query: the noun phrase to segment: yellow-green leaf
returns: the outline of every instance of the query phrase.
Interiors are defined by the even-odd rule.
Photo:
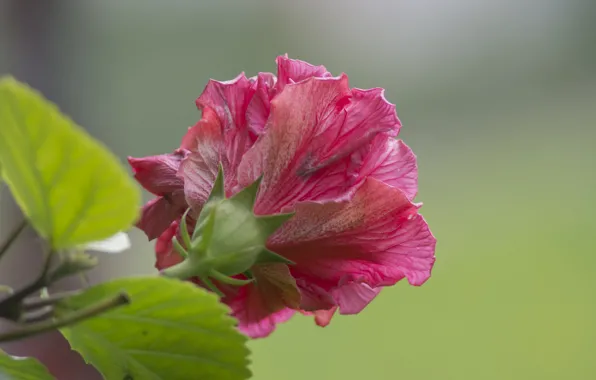
[[[0,380],[53,380],[54,378],[41,363],[36,360],[31,358],[17,357],[10,356],[4,353],[0,353]]]
[[[58,311],[60,315],[89,306],[107,296],[124,290],[131,298],[131,304],[114,310],[61,330],[73,349],[79,352],[86,361],[96,367],[106,379],[180,380],[197,379],[222,380],[242,380],[250,377],[247,357],[249,352],[245,344],[247,339],[236,330],[234,319],[228,316],[229,309],[219,302],[216,296],[190,283],[159,277],[120,279],[92,287],[80,295],[70,298],[59,305]]]
[[[137,217],[140,203],[140,191],[119,161],[108,149],[89,135],[66,116],[54,105],[34,90],[10,77],[0,79],[0,160],[3,176],[17,202],[38,232],[49,240],[54,248],[66,248],[92,241],[101,240],[129,227]]]

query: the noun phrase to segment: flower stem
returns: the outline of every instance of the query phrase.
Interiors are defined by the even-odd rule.
[[[179,263],[168,268],[164,269],[160,272],[163,276],[172,278],[176,278],[182,280],[186,280],[192,277],[197,276],[196,270],[196,266],[191,263],[191,260],[187,259]]]
[[[223,298],[225,296],[221,290],[206,276],[200,278],[201,280],[205,285],[205,286],[221,298]]]
[[[23,219],[15,228],[15,229],[10,232],[8,237],[7,240],[0,245],[0,258],[4,257],[3,256],[9,249],[16,240],[23,230],[27,227],[28,223],[26,219]]]
[[[126,305],[130,303],[130,297],[125,293],[121,293],[110,298],[106,299],[86,308],[75,311],[61,319],[40,322],[16,329],[7,333],[0,335],[0,343],[11,341],[18,340],[39,334],[75,324],[84,320],[98,315],[120,306]]]
[[[212,271],[208,273],[215,279],[221,282],[226,283],[230,285],[237,286],[243,286],[248,284],[254,281],[253,279],[244,280],[231,277],[225,275],[215,270],[212,270]]]

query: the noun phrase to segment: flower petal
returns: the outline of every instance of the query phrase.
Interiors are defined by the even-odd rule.
[[[359,178],[371,177],[379,180],[391,186],[398,188],[403,191],[411,201],[416,195],[418,187],[418,174],[417,170],[416,157],[412,151],[403,141],[395,139],[385,134],[378,134],[370,144],[354,154],[351,159],[355,166],[359,166]]]
[[[341,314],[356,314],[362,311],[379,293],[382,288],[372,288],[364,283],[350,282],[340,286],[332,291],[333,295],[336,299],[337,305],[335,306],[319,308],[312,311],[308,309],[302,308],[301,312],[305,315],[311,315],[315,317],[315,323],[321,327],[326,327],[330,322],[335,312],[339,309]],[[304,281],[298,280],[297,283],[303,283]]]
[[[180,217],[185,211],[187,207],[183,191],[179,190],[168,196],[159,197],[155,198],[144,205],[141,212],[141,217],[136,226],[145,232],[149,240],[153,240],[162,234],[174,220]]]
[[[181,149],[185,149],[191,151],[197,150],[199,145],[207,132],[203,132],[203,128],[209,130],[211,134],[221,135],[222,131],[221,128],[221,124],[215,111],[209,108],[202,109],[202,118],[193,126],[188,128],[187,132],[183,137],[181,143]]]
[[[286,86],[284,85],[295,83],[313,77],[331,77],[331,74],[326,70],[324,66],[315,66],[304,61],[291,59],[286,55],[277,57],[276,61],[277,63],[279,80],[273,73],[259,73],[256,79],[250,78],[254,82],[253,86],[257,91],[251,100],[246,113],[247,122],[250,129],[257,135],[261,135],[264,131],[267,119],[270,112],[270,100]]]
[[[292,59],[288,58],[287,54],[283,56],[278,56],[276,60],[277,64],[277,76],[276,93],[280,93],[287,84],[297,83],[312,77],[326,78],[332,76],[326,69],[324,66],[316,66],[304,61]]]
[[[346,75],[336,78],[314,78],[285,87],[284,91],[273,99],[267,131],[245,155],[239,169],[239,184],[247,186],[262,174],[264,175],[255,211],[260,214],[268,214],[280,212],[300,201],[328,199],[339,196],[338,189],[347,192],[351,173],[346,167],[352,164],[345,160],[353,153],[370,142],[379,133],[396,135],[400,126],[394,106],[386,101],[381,89],[363,90],[349,90]]]
[[[225,186],[228,196],[238,191],[236,174],[241,158],[254,142],[254,136],[248,129],[245,115],[250,101],[255,91],[250,82],[242,73],[232,81],[222,82],[211,80],[196,102],[199,109],[203,110],[203,117],[195,126],[191,127],[183,139],[182,146],[192,151],[181,165],[179,174],[184,180],[184,185],[187,203],[196,211],[200,211],[210,192],[217,174],[219,162],[222,163],[225,175]]]
[[[119,253],[125,251],[131,247],[131,242],[127,233],[120,232],[104,240],[88,243],[85,249],[99,252],[112,253]]]
[[[174,220],[159,237],[156,242],[155,248],[156,256],[156,263],[155,265],[156,269],[161,270],[170,267],[183,261],[183,257],[178,254],[173,248],[172,239],[178,234],[179,222]]]
[[[162,195],[170,193],[176,190],[182,189],[183,185],[183,180],[176,175],[181,162],[189,152],[183,149],[177,149],[174,153],[140,158],[128,157],[128,161],[133,170],[135,179],[147,190],[156,195]]]
[[[293,279],[289,273],[287,266],[283,264],[267,264],[254,267],[253,272],[256,282],[236,289],[231,292],[224,290],[226,294],[222,301],[230,306],[233,316],[238,319],[239,329],[244,333],[253,338],[259,338],[267,336],[274,330],[277,323],[284,322],[292,316],[300,303],[300,294]]]
[[[380,292],[382,288],[372,288],[365,283],[351,282],[340,286],[331,292],[339,305],[340,314],[356,314],[362,311]]]
[[[248,310],[242,310],[242,314],[238,314],[234,313],[233,316],[239,319],[239,325],[238,327],[241,332],[249,337],[254,339],[259,338],[264,338],[270,335],[275,329],[277,324],[288,321],[296,312],[295,310],[286,308],[268,315],[261,319],[251,318],[245,318],[249,315]]]
[[[202,110],[207,109],[213,110],[218,117],[221,125],[225,146],[225,154],[230,166],[235,171],[238,166],[243,155],[250,147],[254,141],[254,137],[250,136],[248,128],[246,124],[246,111],[255,91],[250,81],[246,78],[244,74],[241,74],[233,80],[221,82],[221,81],[210,80],[203,92],[196,101],[197,107]]]
[[[313,313],[315,317],[315,322],[318,326],[322,327],[326,327],[330,322],[338,307],[334,307],[328,310],[320,310],[316,311]]]
[[[312,141],[316,137],[317,129],[325,128],[318,121],[337,118],[339,105],[349,94],[347,77],[343,76],[340,78],[324,79],[311,79],[296,85],[287,86],[283,93],[274,98],[267,131],[245,155],[239,169],[239,184],[246,186],[253,182],[262,174],[264,175],[255,211],[264,214],[278,213],[293,200],[288,194],[297,189],[306,178],[297,175],[301,161],[317,153],[308,151]]]
[[[235,183],[235,176],[233,171],[228,175],[230,168],[227,159],[222,160],[224,145],[224,141],[223,136],[219,122],[213,123],[207,122],[203,123],[203,118],[196,126],[190,129],[188,135],[194,139],[193,150],[180,165],[179,176],[184,179],[184,189],[186,201],[194,211],[199,212],[206,201],[210,193],[217,175],[219,162],[223,161],[225,178],[228,182],[225,187],[229,191],[232,184]],[[187,141],[190,145],[190,137]]]
[[[351,282],[362,282],[373,288],[392,285],[406,277],[411,285],[421,285],[429,278],[434,261],[435,240],[423,218],[417,212],[417,206],[409,202],[404,193],[377,180],[369,178],[361,186],[350,201],[318,203],[312,202],[299,204],[296,208],[296,215],[285,224],[268,242],[268,248],[297,263],[289,269],[297,281],[306,281],[331,292],[343,284]]]
[[[300,309],[304,311],[315,311],[335,307],[337,304],[331,293],[313,283],[308,282],[301,279],[295,280],[301,295]]]
[[[250,102],[246,112],[246,118],[248,126],[256,135],[261,135],[264,131],[266,122],[270,112],[270,101],[274,94],[276,78],[272,73],[259,73],[254,84],[256,92]]]
[[[334,306],[329,309],[318,310],[310,312],[311,311],[301,311],[302,314],[306,316],[314,316],[316,325],[322,327],[326,327],[330,322],[335,313],[338,309],[338,306]]]

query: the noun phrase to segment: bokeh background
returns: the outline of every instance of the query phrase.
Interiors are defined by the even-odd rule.
[[[339,316],[326,329],[317,328],[309,317],[297,317],[282,326],[269,338],[251,342],[254,379],[479,379],[596,379],[596,243],[596,169],[596,2],[583,0],[484,1],[462,0],[363,0],[125,1],[0,0],[0,73],[11,73],[35,86],[121,157],[162,153],[176,148],[187,127],[201,117],[193,104],[209,78],[228,80],[244,70],[250,77],[260,71],[275,71],[274,57],[282,53],[325,66],[333,73],[347,72],[353,87],[385,87],[404,124],[401,136],[418,155],[420,176],[418,201],[425,202],[422,211],[438,240],[436,266],[431,280],[418,289],[404,283],[386,290],[359,316]],[[3,347],[16,354],[35,355],[48,364],[61,380],[96,378],[55,334]],[[153,272],[152,247],[140,232],[133,231],[134,249],[125,255],[106,257],[91,275],[91,281]],[[34,274],[38,260],[31,234],[12,251],[0,269],[2,283],[23,284]],[[15,219],[13,204],[4,196],[1,231],[6,232]]]

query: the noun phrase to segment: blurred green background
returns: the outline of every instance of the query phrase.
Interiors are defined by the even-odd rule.
[[[596,247],[592,233],[596,233],[596,152],[596,3],[582,0],[420,1],[274,1],[104,1],[100,2],[0,0],[0,73],[12,73],[41,90],[122,157],[155,154],[173,150],[188,127],[201,117],[193,104],[209,78],[228,80],[244,70],[250,77],[260,71],[275,71],[274,57],[282,53],[325,66],[336,75],[346,71],[354,88],[385,87],[404,125],[401,136],[418,156],[420,176],[418,201],[438,241],[436,266],[430,281],[418,289],[404,283],[386,290],[358,316],[339,316],[326,329],[317,328],[309,317],[298,317],[279,327],[271,337],[251,342],[254,379],[488,379],[596,379]],[[134,231],[135,249],[125,255],[105,258],[91,280],[153,272],[152,247],[140,232]],[[55,336],[12,347],[20,354],[32,353],[49,362],[69,351]],[[28,278],[13,251],[11,268],[4,268],[0,275],[17,283]],[[60,379],[93,378],[78,365],[60,370]]]

